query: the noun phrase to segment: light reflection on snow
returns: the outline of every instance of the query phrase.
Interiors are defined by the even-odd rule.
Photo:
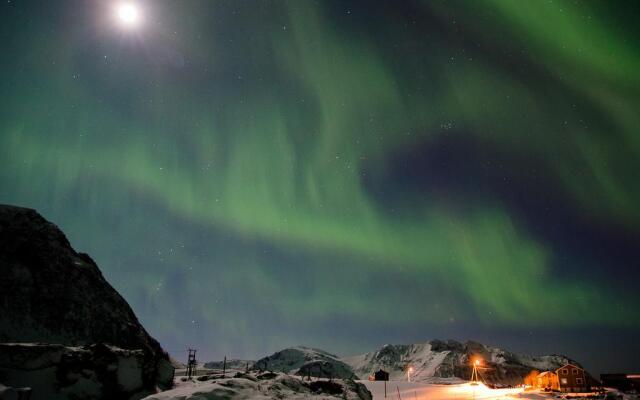
[[[448,392],[452,394],[457,398],[470,398],[485,399],[498,398],[511,395],[515,395],[523,392],[523,388],[493,389],[488,387],[481,383],[474,385],[466,382],[465,384],[453,385],[448,388]]]
[[[482,384],[473,385],[469,383],[456,384],[450,385],[421,383],[411,382],[389,381],[387,384],[387,400],[398,400],[398,390],[402,400],[447,400],[480,399],[487,400],[491,399],[522,398],[526,398],[530,396],[523,395],[523,388],[492,389]],[[372,393],[374,400],[384,400],[384,382],[374,382],[362,381]]]

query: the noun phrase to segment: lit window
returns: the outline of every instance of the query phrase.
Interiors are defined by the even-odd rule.
[[[566,378],[562,378],[561,381],[562,384],[565,385],[567,384],[567,380]]]

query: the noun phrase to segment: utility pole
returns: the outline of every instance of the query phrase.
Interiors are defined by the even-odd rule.
[[[195,375],[196,369],[196,359],[195,357],[196,353],[196,349],[192,349],[190,348],[188,349],[189,355],[188,353],[187,371],[188,379],[191,379],[192,376]]]
[[[224,356],[223,367],[223,378],[226,378],[226,356]]]

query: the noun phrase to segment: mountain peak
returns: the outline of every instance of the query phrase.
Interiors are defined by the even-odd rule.
[[[305,375],[312,375],[317,377],[350,378],[356,377],[350,366],[339,360],[337,356],[323,350],[304,346],[296,346],[281,350],[267,357],[265,357],[255,362],[254,367],[258,369],[285,372],[290,374]]]

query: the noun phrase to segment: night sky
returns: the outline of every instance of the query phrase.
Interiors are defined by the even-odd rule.
[[[4,1],[0,6],[0,202],[35,208],[62,228],[78,251],[90,253],[113,286],[125,297],[149,332],[174,356],[184,360],[187,346],[196,347],[201,361],[224,357],[256,358],[287,346],[305,344],[347,356],[373,350],[383,344],[421,342],[434,338],[472,340],[532,354],[562,353],[577,359],[593,372],[640,370],[640,206],[640,2],[508,1],[137,1],[137,22],[127,25],[116,16],[117,1]]]

